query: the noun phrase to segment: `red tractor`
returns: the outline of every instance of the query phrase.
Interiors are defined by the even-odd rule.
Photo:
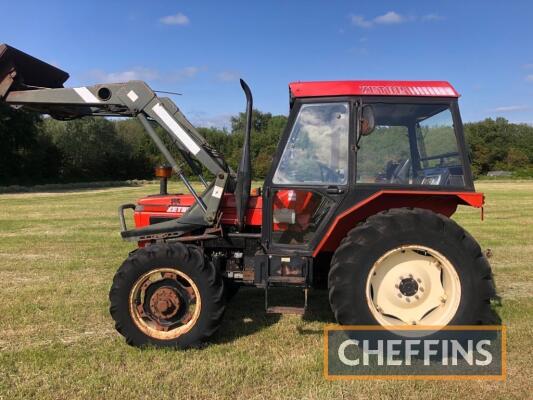
[[[253,98],[247,85],[241,80],[247,99],[247,126],[240,165],[235,173],[217,150],[211,147],[169,98],[160,98],[144,82],[136,81],[64,89],[67,73],[3,44],[0,48],[0,100],[66,120],[91,115],[137,117],[170,165],[156,170],[161,182],[160,192],[119,208],[122,238],[139,244],[117,271],[110,292],[110,310],[117,329],[131,345],[190,347],[208,339],[220,325],[228,298],[242,285],[265,288],[266,313],[305,313],[308,289],[327,281],[331,308],[339,324],[435,326],[484,324],[496,321],[489,301],[496,295],[490,266],[475,239],[451,219],[458,205],[483,207],[484,195],[475,192],[458,105],[458,94],[449,83],[440,81],[361,81],[299,82],[290,84],[290,115],[262,188],[251,189],[250,133]],[[268,289],[277,286],[302,287],[306,293],[303,307],[271,307],[268,303]],[[200,193],[195,190],[176,161],[176,155],[188,164],[206,188]],[[191,194],[167,194],[167,180],[174,172],[184,183]],[[152,126],[160,124],[174,142],[174,149],[167,148]],[[135,228],[127,229],[123,210],[134,209]]]

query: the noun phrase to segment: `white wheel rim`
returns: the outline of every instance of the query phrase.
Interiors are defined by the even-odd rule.
[[[428,247],[417,245],[409,245],[396,248],[386,253],[375,262],[368,276],[366,286],[366,298],[370,311],[379,324],[383,326],[418,325],[431,326],[443,326],[448,324],[457,312],[461,298],[461,287],[459,277],[452,263],[440,253]]]

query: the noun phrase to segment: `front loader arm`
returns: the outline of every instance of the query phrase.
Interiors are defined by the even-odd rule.
[[[52,116],[57,119],[72,119],[87,116],[113,116],[136,117],[140,120],[148,134],[195,198],[197,202],[179,219],[151,225],[147,227],[121,232],[123,238],[130,241],[147,240],[179,236],[198,229],[213,226],[218,216],[222,196],[227,187],[233,188],[234,184],[228,185],[228,181],[235,179],[233,173],[220,154],[212,148],[169,98],[159,98],[156,94],[145,82],[139,81],[103,84],[65,89],[62,84],[68,79],[68,74],[56,68],[7,45],[0,45],[0,100],[15,107],[22,107]],[[185,176],[174,158],[153,128],[151,121],[158,123],[170,136],[177,145],[179,151],[183,158],[195,172],[201,172],[193,159],[197,160],[216,177],[209,186],[202,181],[207,187],[202,194],[198,195]]]
[[[228,167],[220,156],[214,155],[210,147],[204,139],[170,99],[157,97],[147,84],[141,81],[130,81],[125,83],[103,84],[85,87],[71,88],[50,88],[16,91],[9,92],[4,101],[9,104],[21,106],[62,119],[66,119],[92,115],[101,116],[128,116],[133,117],[142,114],[157,122],[161,126],[179,143],[181,148],[196,158],[215,176],[220,173],[229,172]]]

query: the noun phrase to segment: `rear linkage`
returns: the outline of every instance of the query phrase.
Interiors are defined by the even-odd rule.
[[[239,228],[243,227],[245,209],[250,188],[251,170],[249,152],[249,141],[251,122],[252,99],[250,91],[245,82],[241,80],[241,84],[246,95],[248,103],[247,129],[241,164],[238,173],[234,173],[224,160],[223,156],[212,148],[181,112],[172,100],[166,97],[158,97],[146,83],[141,81],[131,81],[123,83],[98,84],[91,86],[64,89],[63,84],[69,78],[69,74],[5,44],[0,46],[0,100],[15,107],[21,107],[51,116],[56,119],[65,120],[89,116],[108,116],[137,117],[162,154],[196,200],[194,205],[179,219],[155,224],[143,228],[127,230],[122,211],[132,205],[126,205],[119,208],[123,239],[136,242],[157,239],[176,238],[194,230],[211,227],[216,224],[220,203],[225,191],[236,193]],[[198,176],[206,188],[202,194],[198,194],[191,185],[173,156],[153,128],[152,122],[158,123],[172,138],[181,156]],[[215,177],[213,183],[207,184],[196,159]]]

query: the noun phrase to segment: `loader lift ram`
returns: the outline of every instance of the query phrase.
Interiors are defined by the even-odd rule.
[[[137,117],[172,168],[189,190],[190,194],[167,194],[168,169],[160,168],[156,174],[162,179],[160,193],[118,208],[123,239],[138,242],[138,249],[130,254],[116,273],[110,293],[111,311],[117,329],[129,344],[189,347],[209,338],[218,329],[227,301],[240,285],[264,287],[266,312],[305,313],[308,289],[327,281],[331,308],[340,324],[435,325],[491,323],[496,320],[489,303],[495,293],[491,269],[477,242],[465,231],[449,218],[459,205],[483,207],[483,195],[474,190],[457,101],[459,95],[449,83],[440,81],[367,81],[299,82],[290,84],[291,113],[262,189],[250,192],[251,174],[250,142],[252,98],[248,85],[240,81],[247,98],[247,119],[242,158],[236,173],[226,163],[222,155],[208,144],[170,99],[158,97],[145,82],[135,81],[70,88],[62,87],[69,74],[6,45],[0,46],[0,100],[15,107],[24,107],[62,120],[87,116]],[[267,291],[274,286],[301,287],[305,293],[304,307],[271,307]],[[203,193],[196,193],[170,150],[165,146],[151,124],[158,123],[176,143],[176,151],[205,185]],[[128,231],[123,213],[126,208],[134,209],[135,228]],[[213,177],[209,184],[202,175],[202,165]]]

